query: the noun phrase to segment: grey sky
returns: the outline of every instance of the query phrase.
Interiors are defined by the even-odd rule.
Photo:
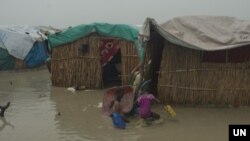
[[[0,0],[0,24],[11,25],[43,25],[64,26],[75,25],[83,23],[101,22],[135,24],[142,24],[147,17],[153,17],[160,23],[177,16],[194,15],[220,15],[237,17],[237,18],[250,21],[250,0]]]

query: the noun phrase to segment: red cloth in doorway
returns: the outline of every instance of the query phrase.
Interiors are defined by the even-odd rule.
[[[120,47],[119,46],[119,41],[112,39],[103,39],[102,38],[100,47],[101,51],[101,65],[104,66],[110,61],[117,52],[118,51]]]

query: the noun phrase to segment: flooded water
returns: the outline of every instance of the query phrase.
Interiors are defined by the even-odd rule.
[[[137,125],[139,118],[136,116],[130,117],[131,122],[127,126],[126,130],[121,130],[113,128],[111,119],[102,115],[101,110],[99,106],[102,101],[102,97],[105,90],[94,90],[78,91],[73,93],[64,88],[51,87],[50,76],[46,69],[40,71],[20,72],[16,73],[0,72],[0,105],[5,105],[9,100],[11,103],[5,114],[5,118],[0,118],[0,141],[153,141],[192,141],[196,140],[211,141],[228,141],[228,124],[250,124],[250,107],[242,107],[237,109],[233,108],[211,108],[195,107],[173,106],[178,116],[174,119],[170,119],[167,114],[163,109],[161,105],[154,105],[153,110],[159,113],[165,121],[161,124],[154,124],[148,127],[142,127]]]

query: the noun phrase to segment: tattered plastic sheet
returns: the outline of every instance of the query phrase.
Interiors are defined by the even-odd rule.
[[[35,28],[36,27],[22,26],[0,26],[0,46],[3,48],[8,50],[9,54],[19,59],[23,60],[33,46],[34,42],[38,40],[41,40],[42,36],[39,32],[39,29]]]
[[[237,18],[222,16],[187,16],[183,17],[178,17],[170,20],[162,24],[159,24],[153,19],[148,18],[141,29],[140,34],[144,37],[144,39],[148,40],[150,36],[150,28],[156,30],[159,34],[172,43],[193,49],[211,51],[229,49],[239,47],[250,44],[250,22],[236,19]]]

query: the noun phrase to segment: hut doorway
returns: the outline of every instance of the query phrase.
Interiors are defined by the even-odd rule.
[[[151,81],[148,86],[147,91],[156,95],[158,94],[157,88],[159,75],[160,67],[162,59],[162,54],[164,46],[164,41],[162,37],[158,34],[154,32],[152,32],[153,37],[152,35],[150,41],[151,42],[148,42],[146,54],[145,65],[145,80],[151,80]]]
[[[100,41],[101,60],[102,70],[102,76],[103,86],[106,87],[118,85],[121,85],[121,77],[120,79],[121,73],[121,48],[121,41],[116,39],[108,38],[102,38]]]
[[[113,86],[124,85],[128,85],[131,72],[135,66],[137,66],[139,62],[139,59],[136,48],[134,43],[119,39],[116,38],[104,37],[94,34],[89,36],[68,44],[62,45],[59,47],[53,48],[52,53],[51,65],[52,81],[53,86],[65,87],[80,86],[84,86],[93,89]]]
[[[108,87],[117,85],[121,85],[121,57],[121,53],[120,48],[117,52],[112,58],[106,65],[102,67],[103,84],[104,87]]]

